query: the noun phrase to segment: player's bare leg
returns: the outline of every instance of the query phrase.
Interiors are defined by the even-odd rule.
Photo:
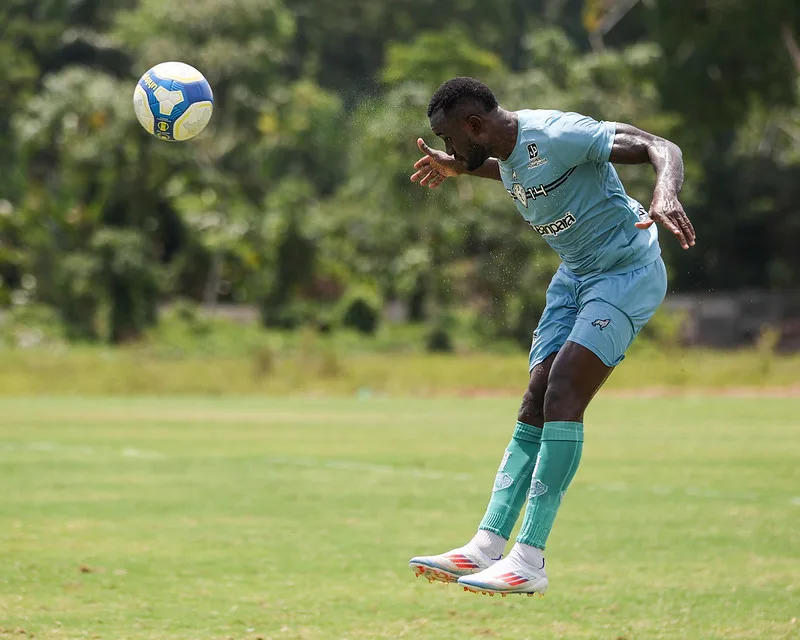
[[[544,564],[543,549],[562,499],[577,469],[582,451],[583,433],[583,417],[588,404],[611,373],[612,368],[604,364],[597,355],[582,345],[567,341],[553,362],[548,378],[544,402],[544,425],[541,448],[528,495],[528,504],[522,528],[515,544],[507,557],[478,573],[460,578],[459,582],[466,590],[489,594],[532,593],[544,593],[548,584]]]
[[[539,450],[544,419],[544,403],[550,369],[556,357],[555,353],[532,369],[527,390],[523,397],[514,434],[506,449],[495,479],[491,497],[485,514],[474,537],[465,545],[442,554],[430,556],[418,556],[411,559],[409,565],[418,577],[426,577],[429,581],[454,582],[460,577],[479,572],[500,560],[512,530],[526,501],[534,467]]]

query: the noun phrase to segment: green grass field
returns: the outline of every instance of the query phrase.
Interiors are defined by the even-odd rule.
[[[6,399],[0,404],[0,637],[139,639],[291,639],[504,638],[516,640],[559,638],[799,638],[800,621],[800,399],[626,399],[600,396],[589,413],[583,463],[557,520],[547,552],[551,588],[545,599],[483,597],[415,579],[406,562],[414,554],[444,551],[469,539],[482,514],[496,468],[516,417],[517,399],[281,399]]]

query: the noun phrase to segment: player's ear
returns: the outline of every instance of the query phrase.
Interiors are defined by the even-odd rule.
[[[483,128],[483,122],[479,115],[474,114],[470,114],[465,120],[465,127],[469,133],[476,137],[482,132]]]

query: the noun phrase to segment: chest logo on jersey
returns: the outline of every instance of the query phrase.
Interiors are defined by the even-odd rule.
[[[527,209],[529,199],[536,200],[538,196],[546,197],[553,191],[565,183],[577,167],[573,167],[563,174],[560,177],[546,185],[542,184],[535,187],[530,187],[526,189],[521,183],[515,182],[507,190],[511,197]],[[512,174],[512,179],[517,179],[515,170]]]
[[[536,143],[531,143],[527,147],[529,158],[528,168],[531,169],[535,168],[547,163],[547,159],[540,156]]]
[[[575,217],[571,212],[567,212],[564,217],[548,224],[538,225],[530,223],[531,227],[542,236],[557,236],[560,232],[570,228],[576,221]]]
[[[511,189],[508,190],[511,196],[527,209],[528,205],[528,200],[531,199],[535,200],[538,196],[547,196],[548,194],[547,187],[544,185],[540,185],[536,187],[526,188],[520,183],[513,183]]]
[[[522,184],[518,183],[514,183],[510,191],[513,198],[519,201],[526,209],[528,205],[527,200],[527,194],[525,189]]]

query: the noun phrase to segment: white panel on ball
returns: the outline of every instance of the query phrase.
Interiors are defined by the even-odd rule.
[[[173,132],[174,137],[178,141],[185,141],[195,136],[203,130],[210,120],[213,112],[213,106],[211,102],[200,102],[191,105],[175,122]]]
[[[155,120],[148,103],[147,95],[142,87],[137,85],[134,94],[134,110],[137,118],[142,127],[148,132],[154,134],[154,126]]]
[[[178,90],[169,90],[164,87],[158,87],[154,92],[154,94],[159,103],[159,110],[161,115],[167,116],[171,115],[173,109],[183,101],[184,97],[182,92]]]
[[[171,79],[178,80],[182,82],[192,82],[199,81],[204,79],[203,75],[196,69],[190,65],[180,62],[172,61],[158,64],[152,68],[152,72],[165,79]]]

